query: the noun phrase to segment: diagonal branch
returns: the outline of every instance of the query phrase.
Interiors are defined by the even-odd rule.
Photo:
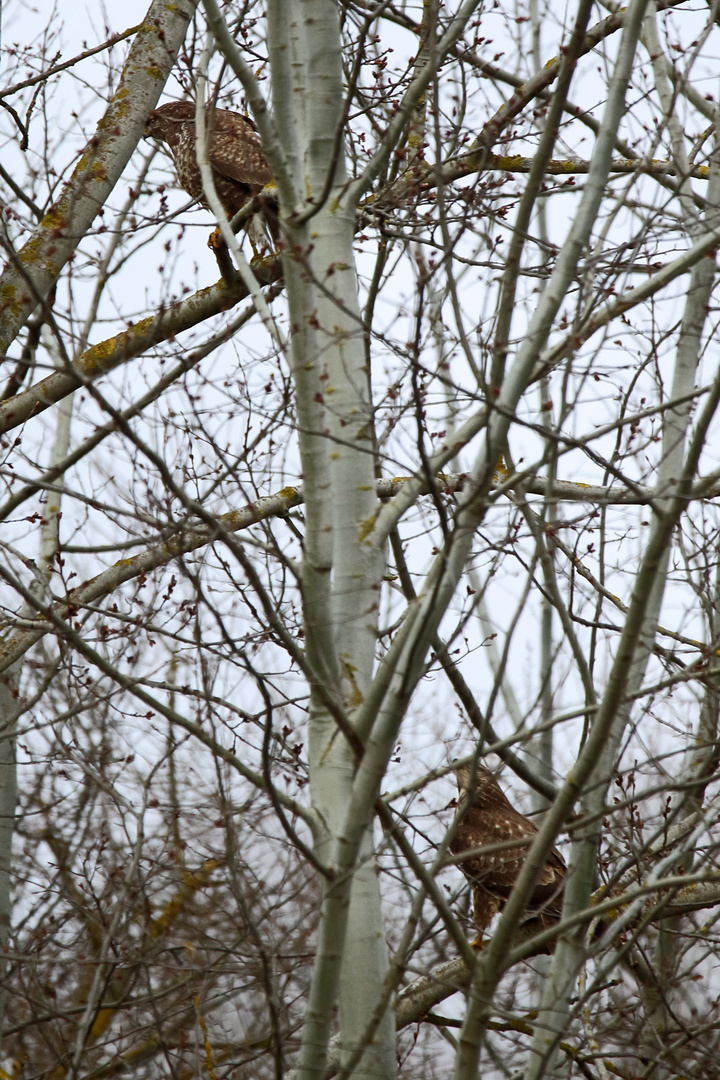
[[[148,113],[155,106],[173,66],[198,0],[178,0],[174,4],[153,0],[142,28],[135,36],[118,85],[107,109],[61,196],[44,217],[34,234],[0,276],[0,292],[4,300],[0,315],[0,353],[5,353],[40,301],[46,296],[115,186],[140,139]]]

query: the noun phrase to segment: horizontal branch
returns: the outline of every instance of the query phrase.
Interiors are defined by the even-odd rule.
[[[179,334],[232,307],[248,296],[248,289],[240,280],[231,286],[221,280],[214,285],[200,290],[192,295],[165,308],[116,335],[91,347],[77,357],[69,370],[58,370],[16,396],[0,404],[0,435],[15,428],[64,398],[82,386],[94,381],[126,362],[139,356],[148,349]],[[281,277],[280,257],[259,260],[253,267],[256,278],[261,285],[269,285]]]
[[[231,511],[217,518],[217,528],[204,527],[188,528],[131,558],[123,559],[72,591],[51,608],[62,619],[68,618],[74,611],[106,597],[125,582],[145,575],[167,565],[179,556],[196,550],[221,537],[224,532],[235,533],[265,519],[281,516],[303,501],[301,492],[288,486],[276,494],[258,500],[244,509]],[[0,646],[0,671],[4,671],[53,627],[45,618],[38,617],[38,626],[13,636]]]
[[[396,1025],[398,1029],[426,1020],[434,1007],[454,994],[466,990],[470,983],[470,973],[464,962],[458,958],[438,965],[427,974],[418,978],[400,992],[397,998],[395,1012]],[[663,906],[657,919],[663,919],[673,915],[684,915],[703,907],[717,906],[720,902],[720,876],[716,875],[719,880],[705,884],[696,883],[683,889],[685,900],[674,899],[672,903]],[[335,1038],[329,1043],[326,1077],[331,1077],[340,1068],[339,1041]],[[545,942],[538,939],[538,953],[545,953]],[[526,959],[533,955],[532,950],[525,950],[521,959]],[[595,913],[591,910],[584,914],[588,920],[595,917]],[[664,883],[658,883],[652,886],[652,892],[657,891]],[[520,929],[519,934],[520,938],[529,936]],[[520,955],[515,962],[521,961]]]
[[[17,254],[12,254],[0,277],[0,353],[5,353],[38,304],[42,303],[105,203],[137,146],[149,111],[156,105],[195,11],[197,0],[179,0],[172,4],[153,0],[141,30],[134,37],[121,76],[104,113],[58,198]]]
[[[164,567],[180,556],[199,549],[211,542],[222,538],[224,533],[237,533],[262,521],[285,516],[290,510],[304,503],[303,487],[288,486],[273,494],[261,498],[243,508],[218,516],[213,526],[184,527],[182,531],[133,557],[121,560],[72,591],[53,606],[52,611],[64,620],[74,611],[111,595],[120,585]],[[624,492],[614,488],[559,481],[550,481],[535,477],[521,480],[525,491],[546,497],[595,503],[642,503],[652,497],[651,489],[641,492]],[[418,497],[438,491],[450,493],[461,491],[467,480],[467,474],[440,475],[431,484],[419,477],[397,477],[376,481],[377,498],[392,498],[408,485],[417,485]],[[23,620],[23,630],[0,643],[0,672],[4,671],[54,627],[45,619],[39,616],[28,629],[28,620]],[[493,477],[492,488],[501,489],[509,486],[506,473],[498,471]],[[703,650],[703,643],[682,640]],[[712,497],[705,492],[702,497]]]
[[[694,165],[687,174],[679,172],[674,162],[664,160],[636,158],[627,158],[613,160],[609,172],[616,174],[638,174],[654,176],[679,176],[707,180],[710,175],[710,167],[705,165]],[[467,157],[458,159],[452,171],[452,180],[458,180],[463,174],[458,172],[458,167],[462,167],[462,162],[467,160],[467,174],[490,171],[504,171],[510,173],[529,173],[535,158],[519,155],[486,155],[479,168],[476,154]],[[553,159],[547,162],[545,172],[551,175],[562,175],[585,174],[589,172],[591,161],[584,159],[572,157],[563,159]]]
[[[128,329],[89,348],[74,360],[70,370],[56,371],[15,397],[0,404],[0,435],[14,429],[58,402],[82,386],[107,374],[122,364],[140,356],[148,349],[181,333],[231,308],[249,295],[247,287],[239,278],[234,284],[222,280],[142,320]],[[576,331],[545,352],[533,375],[534,381],[576,349],[598,329],[657,291],[688,269],[720,239],[714,232],[705,237],[680,257],[661,269],[642,285],[626,292],[596,312],[581,331]],[[480,162],[472,155],[466,155],[467,169],[442,177],[448,181],[484,169],[496,169],[511,172],[528,172],[533,159],[516,155],[488,155]],[[657,175],[675,175],[674,164],[667,162],[644,162],[631,160],[615,161],[611,171],[630,173],[637,171]],[[260,286],[277,282],[282,274],[279,254],[254,262],[254,275]],[[577,158],[548,162],[548,173],[567,175],[587,172],[590,163]],[[559,482],[554,493],[568,502],[582,497],[572,484],[564,488]],[[380,198],[366,200],[362,210],[369,211],[385,202],[384,193]],[[643,500],[627,493],[621,497],[613,496],[610,501],[639,502]],[[691,172],[694,177],[707,178],[708,167],[698,166]]]
[[[220,282],[177,303],[121,333],[92,347],[75,360],[71,371],[55,372],[13,399],[0,405],[0,434],[13,429],[62,399],[84,384],[106,374],[122,363],[138,357],[147,349],[190,328],[232,306],[249,294],[240,282],[235,287]],[[471,152],[449,163],[427,167],[426,181],[433,186],[440,178],[446,184],[471,173],[492,169],[514,172],[529,172],[533,158],[517,155],[493,155],[488,151],[502,129],[534,97],[555,80],[559,69],[559,58],[554,58],[522,85],[485,125],[475,141]],[[610,168],[615,173],[642,172],[659,176],[677,175],[671,162],[627,158],[615,161]],[[587,34],[583,52],[588,52],[602,40],[622,27],[624,20],[624,8],[602,21]],[[575,158],[549,162],[548,174],[565,175],[587,172],[590,162]],[[280,259],[276,255],[253,267],[259,284],[268,284],[280,278]],[[630,292],[602,312],[607,315],[621,313],[644,297]],[[368,201],[365,210],[394,201],[395,184]],[[709,174],[706,166],[693,167],[692,176],[703,179]],[[681,0],[666,0],[659,8],[674,7]],[[118,40],[136,33],[134,27],[118,36]],[[67,65],[59,65],[40,76],[46,77]],[[557,363],[559,346],[555,348],[550,363]],[[53,235],[55,259],[59,242]],[[37,263],[38,253],[33,247],[32,260]],[[51,224],[52,212],[42,224]],[[92,50],[67,64],[92,54]],[[660,286],[656,275],[654,291]],[[46,286],[44,282],[39,287],[40,294]],[[105,48],[112,42],[105,42],[99,49]],[[644,295],[649,295],[647,282]]]
[[[604,923],[609,923],[620,914],[620,909],[644,893],[653,897],[654,902],[661,900],[663,891],[678,890],[672,900],[662,905],[657,914],[657,921],[672,917],[682,917],[699,910],[720,906],[720,873],[715,872],[703,876],[708,880],[693,880],[680,876],[656,882],[649,886],[640,886],[574,916],[566,923],[590,922],[602,913]],[[398,996],[396,1008],[396,1020],[398,1028],[420,1021],[432,1007],[458,991],[468,988],[471,973],[460,958],[439,965],[426,975],[420,977],[404,989]],[[560,931],[561,925],[540,935],[530,932],[530,923],[527,930],[520,929],[512,947],[518,951],[515,962],[546,952],[546,942]],[[522,949],[523,938],[534,943]]]

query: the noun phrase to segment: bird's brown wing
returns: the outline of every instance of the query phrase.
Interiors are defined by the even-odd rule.
[[[481,851],[458,864],[463,872],[470,880],[503,897],[507,896],[512,888],[525,860],[532,837],[537,831],[534,826],[520,815],[514,821],[504,810],[497,812],[470,807],[458,828],[451,847],[456,854],[483,847],[491,848],[495,845],[505,845],[514,840],[518,841],[517,846],[503,846],[493,850]]]
[[[503,907],[512,890],[527,855],[528,841],[536,831],[533,825],[520,815],[510,815],[505,807],[497,811],[470,807],[458,828],[450,848],[457,854],[484,847],[489,849],[478,852],[458,864],[472,885],[473,901],[473,919],[481,937],[499,909]],[[520,841],[516,846],[494,846],[504,845],[513,840]]]
[[[553,847],[546,864],[532,894],[528,909],[541,916],[544,925],[552,925],[561,916],[566,872],[566,866],[558,851]]]
[[[221,175],[238,183],[259,189],[271,180],[271,172],[266,163],[259,138],[251,126],[243,117],[226,113],[224,117],[216,118],[210,142],[209,158],[212,168]]]
[[[544,885],[555,884],[559,881],[564,880],[566,873],[566,865],[562,857],[554,846],[550,852],[546,863],[538,880],[538,885]]]
[[[508,895],[521,870],[537,830],[536,826],[517,812],[502,808],[497,811],[470,807],[459,826],[451,847],[456,854],[485,846],[505,845],[514,840],[518,841],[517,846],[503,846],[494,850],[482,851],[458,864],[467,878],[500,895]],[[557,849],[553,847],[539,877],[535,892],[541,895],[554,892],[564,881],[566,870],[565,863]]]
[[[488,769],[478,766],[473,802],[467,806],[470,797],[465,770],[458,770],[458,782],[465,809],[450,848],[455,854],[468,853],[477,848],[484,848],[457,863],[472,884],[475,910],[475,922],[481,932],[486,928],[496,911],[503,907],[517,880],[538,830],[536,826],[513,807]],[[566,868],[560,853],[553,846],[547,857],[527,906],[527,915],[544,930],[556,926],[561,914]]]

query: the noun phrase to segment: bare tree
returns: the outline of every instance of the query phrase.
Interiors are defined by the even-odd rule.
[[[533,0],[511,12],[477,2],[185,1],[151,6],[139,25],[76,29],[53,16],[36,30],[11,7],[4,16],[2,219],[0,446],[3,640],[0,644],[0,972],[4,1075],[32,1077],[419,1077],[718,1076],[718,611],[720,603],[716,250],[720,242],[715,12],[674,0],[557,9]],[[522,870],[481,948],[470,947],[469,890],[450,850],[459,824],[455,760],[501,764],[500,785],[521,814],[534,814]],[[227,221],[213,163],[213,105],[251,117],[274,181]],[[163,147],[143,137],[149,112],[164,100],[189,100],[203,198],[190,199]],[[555,844],[568,865],[560,923],[540,926],[525,911]],[[253,248],[242,227],[265,214],[277,236]]]

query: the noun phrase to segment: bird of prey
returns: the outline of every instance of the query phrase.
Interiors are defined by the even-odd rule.
[[[226,214],[231,217],[264,188],[272,179],[255,126],[250,119],[232,111],[208,107],[205,114],[207,127],[208,155],[216,191]],[[203,189],[200,169],[197,162],[196,143],[195,107],[191,102],[170,102],[151,112],[145,126],[145,136],[162,141],[173,156],[179,184],[193,198],[209,209]],[[275,241],[279,234],[276,202],[271,198],[263,198],[262,215]]]
[[[478,935],[474,944],[480,945],[483,934],[497,912],[503,908],[520,873],[532,841],[539,829],[511,805],[492,773],[484,766],[478,763],[473,786],[469,767],[457,768],[461,819],[450,847],[455,855],[474,852],[457,864],[471,884],[473,896],[473,916]],[[566,865],[560,853],[553,846],[527,906],[527,914],[540,931],[557,925],[561,914],[566,873]]]

